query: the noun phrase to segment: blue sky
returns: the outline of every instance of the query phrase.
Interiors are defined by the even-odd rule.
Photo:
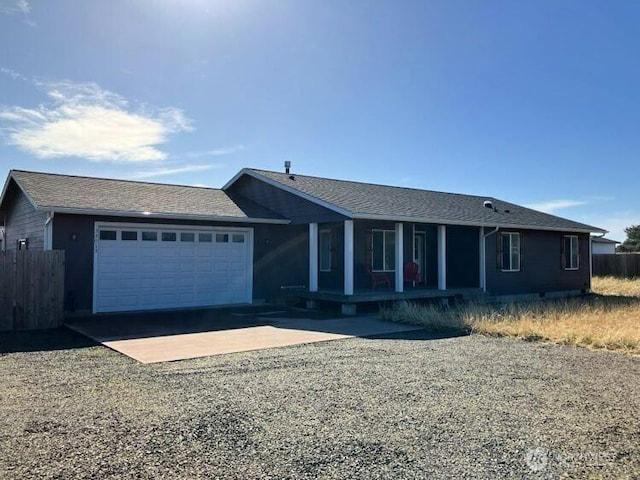
[[[117,1],[0,0],[0,176],[14,168],[220,187],[244,166],[280,170],[287,159],[297,173],[498,197],[608,229],[610,238],[624,240],[623,227],[640,223],[638,192],[640,141],[640,1],[447,1],[283,0],[279,1],[157,0]]]

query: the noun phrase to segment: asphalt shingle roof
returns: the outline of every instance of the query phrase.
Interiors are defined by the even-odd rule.
[[[594,237],[593,236],[592,241],[596,243],[611,244],[619,244],[623,242],[601,237]]]
[[[159,215],[210,217],[230,217],[234,219],[257,219],[284,220],[281,216],[253,202],[218,189],[131,181],[12,170],[11,175],[39,208],[55,210],[76,210],[102,212],[129,212],[139,214],[143,212]]]
[[[531,209],[490,197],[449,193],[373,184],[254,169],[248,169],[253,173],[349,212],[354,218],[370,216],[376,216],[401,219],[419,219],[444,222],[490,226],[534,228],[560,230],[576,230],[598,232],[604,232],[602,229]],[[494,209],[483,206],[486,200],[492,201]]]

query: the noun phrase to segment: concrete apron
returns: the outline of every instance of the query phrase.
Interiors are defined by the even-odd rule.
[[[68,327],[116,351],[145,364],[188,359],[210,356],[318,342],[355,337],[364,337],[419,330],[420,327],[397,324],[380,320],[374,317],[354,317],[326,320],[294,319],[269,319],[270,325],[251,326],[221,330],[179,334],[167,334],[160,329],[151,336],[132,338],[100,335],[99,329],[92,329],[90,323],[78,325],[68,325]]]

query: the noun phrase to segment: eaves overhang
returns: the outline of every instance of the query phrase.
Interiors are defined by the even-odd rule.
[[[483,221],[471,221],[443,219],[432,217],[425,217],[405,216],[355,213],[352,217],[353,219],[401,222],[420,223],[463,226],[488,227],[504,229],[513,229],[532,230],[555,231],[578,233],[607,233],[609,231],[595,227],[584,228],[531,225],[511,223]]]
[[[35,210],[65,214],[103,216],[131,217],[157,219],[215,221],[237,223],[279,224],[289,224],[291,220],[283,219],[278,219],[260,218],[197,214],[187,214],[167,212],[155,212],[105,209],[90,209],[74,208],[54,206],[38,206]]]

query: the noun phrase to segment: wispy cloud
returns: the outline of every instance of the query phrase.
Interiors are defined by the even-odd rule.
[[[28,79],[19,73],[12,69],[5,67],[0,67],[0,73],[1,73],[15,80],[19,80],[28,81]]]
[[[27,0],[19,0],[16,2],[16,6],[22,13],[27,14],[31,11],[31,8]]]
[[[235,145],[229,147],[207,150],[206,151],[192,152],[187,153],[186,156],[190,158],[210,157],[231,155],[239,152],[245,150],[246,147],[243,145]]]
[[[25,23],[30,26],[36,26],[35,22],[31,19],[29,15],[31,11],[31,6],[27,0],[0,0],[0,13],[11,15],[18,14],[22,16]]]
[[[200,172],[222,167],[222,164],[213,164],[209,165],[187,165],[179,167],[175,167],[159,168],[136,172],[128,177],[130,178],[137,179],[143,179],[170,176],[179,174],[188,173]]]
[[[0,130],[6,143],[41,158],[78,157],[94,161],[125,162],[162,162],[168,155],[157,147],[166,142],[171,134],[192,130],[190,122],[181,110],[174,108],[160,108],[131,102],[119,95],[104,89],[94,83],[76,83],[69,81],[54,82],[35,82],[36,86],[45,92],[49,101],[34,108],[18,106],[0,107]],[[19,73],[3,68],[2,72],[15,78],[24,78]]]
[[[580,206],[587,204],[588,202],[581,200],[564,200],[554,200],[525,205],[526,207],[548,213],[553,213],[559,210]]]
[[[0,0],[0,13],[8,14],[12,14],[19,13],[27,14],[32,10],[27,0]]]

